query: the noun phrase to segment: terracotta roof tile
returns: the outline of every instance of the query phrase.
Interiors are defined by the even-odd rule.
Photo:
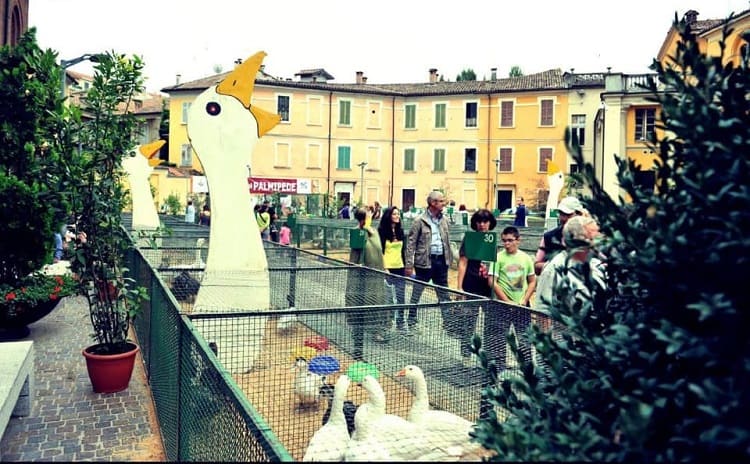
[[[293,81],[294,80],[279,80],[256,79],[256,85],[268,84],[279,87],[339,91],[337,92],[365,93],[394,96],[410,97],[417,96],[495,93],[537,90],[556,90],[568,88],[560,69],[553,69],[542,72],[518,77],[500,79],[493,81],[471,81],[449,82],[393,84],[361,84],[351,83],[347,84]],[[202,91],[212,85],[219,83],[229,73],[223,73],[200,79],[163,88],[162,91],[167,93],[183,91]]]

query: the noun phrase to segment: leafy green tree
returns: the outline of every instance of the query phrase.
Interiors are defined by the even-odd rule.
[[[457,75],[456,80],[457,82],[462,81],[476,81],[476,74],[473,69],[469,68],[467,68],[462,70],[460,74]]]
[[[524,75],[522,70],[519,65],[516,65],[512,66],[509,72],[509,77],[513,78],[514,77],[520,77]]]
[[[94,73],[92,85],[86,97],[86,113],[91,117],[83,119],[80,112],[72,114],[65,123],[76,135],[81,151],[82,162],[77,166],[74,203],[80,214],[78,225],[89,237],[76,251],[73,268],[80,276],[82,287],[88,299],[92,325],[97,346],[93,352],[100,354],[116,354],[127,350],[127,338],[131,318],[135,316],[145,292],[143,288],[132,288],[132,279],[125,277],[124,255],[132,244],[122,225],[121,215],[126,199],[123,181],[122,158],[135,146],[137,123],[133,110],[133,97],[143,91],[142,61],[138,56],[129,57],[113,52],[100,55]]]
[[[12,285],[46,263],[51,263],[54,246],[53,236],[67,220],[69,211],[65,158],[59,138],[59,118],[62,108],[59,90],[61,77],[55,54],[49,50],[43,51],[36,45],[36,28],[31,28],[14,47],[7,46],[0,48],[0,123],[2,137],[0,149],[0,232],[0,283]]]
[[[494,413],[478,423],[477,440],[497,453],[496,459],[516,461],[734,462],[747,461],[750,445],[750,337],[746,336],[750,318],[745,276],[750,275],[750,157],[747,150],[750,133],[750,76],[746,55],[738,66],[722,63],[722,57],[704,56],[684,22],[674,21],[681,38],[673,59],[678,68],[666,68],[654,61],[652,68],[667,91],[658,90],[656,80],[647,86],[662,109],[659,122],[666,134],[653,144],[657,158],[654,189],[643,188],[634,181],[634,162],[618,160],[618,180],[627,200],[617,203],[602,190],[591,165],[585,165],[582,177],[592,193],[584,203],[600,223],[604,238],[597,248],[607,259],[608,286],[603,290],[587,280],[593,298],[576,298],[565,276],[555,291],[562,299],[554,301],[549,315],[559,326],[546,333],[534,325],[529,335],[543,361],[538,368],[519,359],[523,372],[487,390],[492,404],[510,411],[510,418],[499,424]],[[568,132],[565,139],[576,162],[583,166],[580,148],[573,146]],[[511,349],[518,360],[516,341],[511,338]],[[487,357],[480,351],[481,363],[487,369]]]

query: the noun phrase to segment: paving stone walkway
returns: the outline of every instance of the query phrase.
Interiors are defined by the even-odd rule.
[[[30,416],[11,419],[0,441],[0,460],[5,462],[36,461],[166,461],[154,413],[153,402],[139,354],[128,390],[112,394],[99,394],[93,392],[81,350],[91,344],[91,328],[87,305],[83,297],[68,297],[62,301],[52,313],[30,326],[31,333],[25,340],[34,340],[34,357],[35,393]]]

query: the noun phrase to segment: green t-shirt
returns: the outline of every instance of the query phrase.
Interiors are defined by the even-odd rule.
[[[534,264],[532,258],[527,254],[520,250],[513,254],[508,254],[504,249],[498,253],[496,262],[491,265],[491,274],[495,275],[498,283],[504,294],[510,298],[515,303],[520,303],[528,287],[528,276],[534,274]]]

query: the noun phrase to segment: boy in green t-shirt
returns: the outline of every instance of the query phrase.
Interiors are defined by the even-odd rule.
[[[520,308],[515,305],[527,306],[536,284],[533,259],[527,254],[519,249],[520,233],[516,227],[510,226],[502,230],[501,237],[504,249],[497,254],[496,262],[490,268],[491,279],[494,279],[494,295],[501,301],[509,304],[491,305],[485,312],[485,321],[483,337],[483,345],[490,360],[494,360],[495,368],[498,374],[506,368],[507,336],[512,323],[514,327],[519,348],[525,359],[530,359],[531,353],[526,333],[531,321],[530,312],[527,308]],[[483,400],[480,405],[480,417],[486,418],[491,405]]]
[[[516,227],[510,226],[502,230],[501,237],[504,249],[497,254],[496,262],[492,266],[492,274],[496,276],[494,287],[494,293],[499,300],[527,306],[535,288],[536,282],[533,260],[529,255],[519,249],[520,239],[520,233]]]

